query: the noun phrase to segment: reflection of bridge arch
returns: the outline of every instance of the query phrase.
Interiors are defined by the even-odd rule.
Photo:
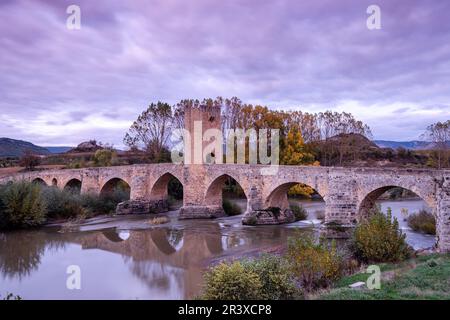
[[[214,224],[208,227],[209,232],[200,232],[197,230],[176,230],[183,238],[178,240],[179,246],[174,242],[169,239],[169,229],[165,228],[157,228],[142,230],[130,230],[130,237],[123,241],[113,228],[99,232],[90,232],[82,235],[78,241],[81,242],[83,249],[99,249],[119,253],[125,256],[130,256],[136,260],[152,260],[170,264],[174,266],[183,268],[188,265],[201,265],[206,258],[219,254],[223,251],[222,246],[220,227]]]
[[[112,229],[109,229],[102,231],[102,233],[109,241],[114,242],[120,242],[128,240],[121,237],[120,236],[119,231],[114,228],[110,228]]]
[[[167,255],[171,255],[177,251],[168,240],[167,235],[168,237],[167,230],[162,228],[156,228],[158,229],[151,230],[150,233],[152,239],[154,243],[158,248],[160,251]]]

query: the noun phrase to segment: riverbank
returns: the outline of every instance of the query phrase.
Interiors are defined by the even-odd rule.
[[[349,285],[359,282],[366,282],[370,274],[364,272],[365,270],[343,278],[336,282],[331,289],[314,294],[308,297],[309,299],[328,300],[409,300],[413,299],[440,300],[446,300],[450,299],[450,254],[439,254],[435,253],[421,256],[396,264],[380,264],[381,274],[381,288],[378,290],[369,290],[366,286],[356,289],[350,288]]]

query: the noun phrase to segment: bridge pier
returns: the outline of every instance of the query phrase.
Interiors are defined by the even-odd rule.
[[[255,185],[250,188],[247,201],[247,209],[241,222],[245,225],[273,225],[295,222],[295,217],[292,211],[289,207],[287,199],[287,195],[283,195],[280,200],[282,203],[279,208],[267,207],[271,205],[264,198],[261,186]]]
[[[438,251],[443,252],[450,252],[450,175],[445,175],[442,180],[442,185],[439,189],[437,193],[438,194],[436,227],[437,245]]]

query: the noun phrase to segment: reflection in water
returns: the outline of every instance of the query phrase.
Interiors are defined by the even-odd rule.
[[[175,215],[168,226],[142,230],[134,230],[127,222],[136,223],[137,217],[124,217],[112,228],[110,220],[103,230],[66,233],[60,233],[55,230],[47,228],[38,230],[0,233],[0,293],[12,292],[26,299],[36,298],[83,299],[171,299],[192,298],[198,294],[202,284],[202,274],[208,265],[221,259],[239,257],[246,254],[253,254],[286,244],[290,235],[311,231],[298,223],[282,226],[268,226],[250,227],[241,225],[239,216],[213,220],[177,220]],[[80,265],[82,272],[82,290],[67,290],[64,285],[67,278],[66,267],[72,264]],[[382,203],[392,207],[394,213],[406,206],[412,213],[423,204],[404,201],[400,203]],[[408,233],[408,239],[412,239],[419,246],[429,245],[422,235]],[[316,203],[305,203],[305,209],[314,211],[319,209]],[[142,222],[138,225],[143,225],[147,218],[142,216]]]
[[[182,230],[172,229],[167,229],[167,239],[168,241],[175,250],[177,251],[181,249],[183,245],[183,234]]]
[[[119,237],[123,240],[127,240],[130,236],[130,232],[127,230],[120,230],[118,233]]]
[[[16,278],[20,280],[24,277],[29,276],[32,272],[38,268],[41,261],[42,256],[46,250],[56,250],[64,248],[64,240],[49,235],[48,233],[39,231],[18,231],[16,232],[0,233],[0,269],[2,277]]]

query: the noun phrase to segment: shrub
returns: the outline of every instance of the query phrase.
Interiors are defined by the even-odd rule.
[[[294,282],[288,271],[288,267],[286,261],[280,257],[273,255],[266,254],[257,259],[244,261],[243,264],[246,271],[250,271],[255,273],[258,275],[262,285],[262,293],[259,298],[261,299],[278,300],[286,300],[295,298],[299,296],[299,292],[296,287]]]
[[[405,260],[410,254],[410,249],[405,241],[406,235],[401,232],[398,227],[398,222],[396,218],[392,219],[391,209],[388,208],[387,216],[380,212],[376,213],[367,220],[363,221],[360,225],[355,228],[351,245],[352,250],[356,258],[364,262],[395,262]]]
[[[107,167],[112,165],[114,161],[117,157],[116,153],[112,150],[108,149],[100,149],[95,152],[94,157],[94,162],[96,166],[103,167]]]
[[[289,267],[291,271],[306,291],[328,286],[334,281],[340,278],[342,271],[342,263],[343,259],[337,250],[334,242],[329,245],[322,239],[316,242],[313,236],[305,235],[301,235],[295,238],[290,237],[286,256],[290,266]]]
[[[241,208],[235,203],[234,203],[227,199],[223,199],[223,204],[222,206],[225,212],[228,216],[232,216],[241,214],[242,212]]]
[[[306,210],[303,206],[299,205],[291,205],[290,208],[294,214],[295,218],[296,221],[305,220],[308,218],[308,214]]]
[[[424,209],[423,209],[416,213],[415,213],[411,215],[407,218],[407,221],[408,225],[412,230],[422,232],[427,234],[434,235],[436,234],[436,220],[433,214],[429,212]]]
[[[41,193],[41,187],[40,185],[27,182],[17,182],[1,187],[0,193],[0,228],[4,229],[15,228],[22,228],[38,226],[45,222],[46,216],[47,205]]]
[[[204,276],[205,282],[204,292],[201,298],[209,300],[254,300],[263,298],[262,296],[262,283],[257,273],[253,271],[246,269],[242,263],[238,261],[231,263],[222,263],[208,270]]]
[[[69,190],[61,190],[52,186],[51,188],[43,188],[43,195],[46,201],[47,205],[47,218],[65,218],[65,219],[78,217],[87,215],[87,211],[82,205],[81,198],[79,195],[75,194]]]
[[[90,213],[95,215],[100,214],[109,214],[114,212],[116,208],[118,203],[122,202],[129,199],[129,192],[120,188],[116,188],[114,191],[107,193],[103,195],[87,194],[81,195],[81,202],[82,206],[88,209]]]
[[[28,170],[33,170],[39,165],[41,161],[40,157],[34,154],[33,153],[31,150],[26,150],[25,152],[20,159],[20,163],[19,161],[20,166],[27,168],[25,169]]]

